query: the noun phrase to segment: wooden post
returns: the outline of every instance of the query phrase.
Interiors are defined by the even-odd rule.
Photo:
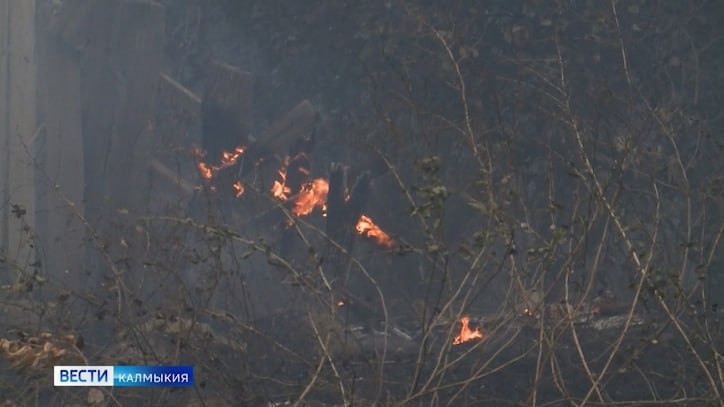
[[[50,30],[53,13],[41,13],[38,35],[38,80],[39,84],[38,105],[41,128],[36,141],[37,165],[36,185],[38,198],[36,223],[39,240],[46,260],[44,267],[49,274],[71,287],[80,287],[87,278],[87,270],[83,270],[85,226],[81,219],[84,215],[83,198],[84,172],[84,150],[82,140],[81,103],[80,91],[81,84],[78,54],[58,33]]]
[[[155,2],[144,0],[108,0],[101,2],[69,2],[79,8],[81,20],[73,20],[73,26],[62,30],[64,38],[77,47],[80,57],[82,118],[85,186],[84,195],[86,219],[90,222],[100,240],[95,247],[89,247],[90,269],[107,271],[108,267],[97,254],[98,249],[113,251],[119,247],[124,232],[120,226],[133,219],[118,213],[125,208],[132,215],[138,211],[136,176],[139,167],[149,168],[134,162],[134,150],[138,139],[147,127],[151,118],[155,88],[159,77],[164,33],[164,8]],[[112,258],[125,256],[120,253],[110,253]]]
[[[108,160],[107,173],[112,182],[105,185],[107,193],[117,205],[133,206],[134,202],[127,198],[131,196],[137,196],[137,185],[133,184],[134,178],[128,174],[137,173],[145,168],[144,163],[134,162],[134,152],[137,141],[149,124],[152,117],[156,87],[160,76],[164,34],[164,8],[155,2],[134,0],[121,2],[115,16],[112,37],[111,52],[107,57],[110,63],[107,79],[114,83],[116,98],[113,102],[114,108]],[[105,6],[103,1],[99,7]]]
[[[0,0],[0,183],[0,248],[4,251],[8,261],[23,269],[28,266],[28,260],[33,261],[30,255],[32,234],[34,226],[35,208],[34,164],[33,159],[34,140],[38,131],[36,109],[35,19],[35,0]]]

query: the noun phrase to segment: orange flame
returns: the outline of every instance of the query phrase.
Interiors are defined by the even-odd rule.
[[[235,197],[239,198],[244,192],[244,185],[240,182],[242,181],[236,181],[232,186],[234,190],[235,196]]]
[[[291,192],[290,188],[286,184],[286,167],[287,159],[284,166],[278,170],[279,179],[274,181],[271,191],[274,197],[280,200],[287,200]]]
[[[229,152],[225,151],[222,153],[221,168],[226,167],[234,165],[241,155],[245,152],[245,148],[241,146],[237,146],[233,151],[234,152]]]
[[[203,162],[198,162],[197,167],[202,177],[203,178],[208,180],[212,178],[213,176],[213,169],[207,165]]]
[[[361,215],[357,223],[355,228],[357,232],[361,235],[374,239],[377,243],[388,248],[392,247],[394,243],[391,237],[372,221],[369,217],[365,215]]]
[[[470,341],[474,339],[482,339],[483,335],[479,327],[474,330],[469,329],[469,317],[466,316],[461,318],[461,330],[459,334],[455,337],[453,341],[453,345],[458,345]]]
[[[322,178],[318,178],[304,185],[295,200],[295,206],[293,209],[294,214],[298,216],[304,216],[308,215],[313,211],[315,207],[320,207],[324,215],[326,211],[326,200],[329,189],[329,185],[328,181]]]
[[[217,166],[208,164],[203,161],[198,161],[197,167],[202,177],[203,178],[208,180],[212,179],[216,172],[233,165],[237,162],[239,158],[246,150],[243,146],[238,146],[232,151],[223,151],[220,164]],[[206,156],[206,152],[202,149],[198,147],[192,147],[192,154],[196,157],[200,159]]]
[[[327,198],[329,191],[329,180],[322,178],[317,178],[303,185],[300,190],[296,195],[290,196],[292,192],[290,187],[286,185],[288,167],[292,159],[287,156],[282,167],[278,171],[278,179],[274,181],[271,190],[274,197],[282,201],[292,200],[294,205],[292,209],[293,214],[300,217],[310,215],[316,208],[320,208],[323,216],[326,216],[327,206]],[[361,215],[355,227],[357,232],[362,235],[375,240],[379,244],[388,248],[393,248],[394,240],[368,217],[364,215]],[[305,175],[309,175],[309,170],[303,167],[299,167],[299,171]],[[344,194],[344,199],[346,203],[350,200],[350,194],[347,189]]]

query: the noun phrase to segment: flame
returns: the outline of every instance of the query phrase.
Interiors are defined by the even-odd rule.
[[[192,147],[191,154],[199,159],[197,167],[203,179],[209,180],[213,178],[216,172],[233,165],[237,162],[240,157],[246,150],[244,146],[237,146],[233,151],[223,151],[221,157],[220,165],[210,165],[200,159],[206,157],[206,152],[202,149],[198,147]]]
[[[271,190],[274,197],[282,201],[291,201],[293,204],[292,213],[298,217],[310,215],[316,208],[320,208],[323,216],[326,216],[327,206],[327,198],[329,191],[329,181],[324,178],[317,178],[303,185],[297,194],[293,195],[290,187],[286,185],[287,177],[287,173],[290,162],[297,158],[291,159],[287,156],[284,161],[284,163],[278,171],[278,179],[274,181]],[[373,239],[379,244],[388,248],[392,248],[394,243],[393,239],[366,215],[361,215],[355,226],[357,233]],[[298,169],[303,175],[309,175],[309,169],[300,166]],[[349,202],[350,198],[349,190],[345,190],[344,195],[345,202]]]
[[[234,165],[241,155],[245,152],[245,148],[241,146],[238,146],[231,152],[224,151],[222,154],[221,167],[226,167]]]
[[[280,200],[285,201],[289,200],[292,193],[291,188],[286,185],[288,168],[291,163],[299,159],[306,158],[306,154],[302,152],[293,157],[286,156],[283,164],[278,171],[278,179],[273,184],[271,190],[274,197]],[[297,170],[303,175],[308,176],[310,173],[309,169],[300,166]],[[305,189],[308,185],[304,185],[299,193],[299,196],[305,194]],[[326,201],[326,193],[324,199]],[[309,213],[304,213],[302,214],[306,215]]]
[[[475,339],[482,339],[483,335],[479,327],[474,330],[469,329],[469,317],[466,316],[461,318],[461,330],[459,334],[455,337],[453,341],[453,345],[458,345],[469,341]]]
[[[274,197],[280,200],[285,201],[293,199],[294,206],[291,211],[298,216],[304,216],[308,215],[313,211],[315,207],[320,207],[324,213],[326,210],[326,201],[329,188],[328,181],[322,178],[315,179],[303,185],[298,193],[294,197],[290,197],[292,192],[290,187],[286,185],[287,171],[290,162],[301,156],[297,156],[292,159],[288,156],[286,156],[282,167],[278,171],[278,179],[274,181],[271,190]],[[309,175],[309,169],[299,166],[298,171],[304,175]]]
[[[313,211],[315,207],[320,207],[324,215],[326,212],[326,200],[329,189],[329,185],[328,181],[322,178],[318,178],[304,185],[295,200],[295,206],[293,209],[294,214],[298,216],[304,216],[308,215]]]
[[[392,247],[394,243],[391,237],[372,221],[369,217],[365,215],[361,215],[355,227],[356,231],[361,235],[374,239],[377,243],[388,248]]]
[[[208,180],[212,178],[213,176],[213,169],[203,162],[198,162],[197,167],[202,177],[203,178]]]
[[[232,186],[234,190],[235,196],[235,197],[239,198],[244,192],[244,186],[241,181],[236,181]]]
[[[289,160],[285,160],[285,165],[278,170],[279,179],[274,181],[271,191],[274,197],[280,200],[285,200],[289,199],[289,195],[291,192],[290,188],[286,186],[286,162]]]

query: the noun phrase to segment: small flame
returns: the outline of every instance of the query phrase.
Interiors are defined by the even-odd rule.
[[[279,179],[274,181],[271,191],[274,197],[280,200],[287,200],[291,192],[290,188],[286,184],[286,162],[285,166],[279,169],[278,172]]]
[[[238,146],[232,151],[226,151],[222,152],[221,161],[219,165],[210,165],[203,161],[200,160],[206,156],[206,152],[202,149],[198,147],[192,147],[191,154],[199,159],[197,167],[203,179],[209,180],[213,178],[216,172],[233,165],[237,162],[240,156],[245,152],[245,148],[242,146]]]
[[[235,197],[239,198],[244,192],[244,186],[241,181],[236,181],[232,186],[234,190],[235,196]]]
[[[329,185],[328,181],[322,178],[318,178],[304,185],[295,200],[295,206],[293,209],[294,214],[298,216],[304,216],[308,215],[313,211],[315,207],[320,207],[324,215],[326,212],[326,200],[329,189]]]
[[[224,151],[222,154],[221,167],[226,167],[234,165],[241,155],[245,152],[245,148],[241,146],[237,146],[232,152]]]
[[[482,339],[483,335],[479,327],[474,330],[469,329],[469,317],[466,316],[461,318],[461,330],[459,334],[455,337],[453,341],[453,345],[458,345],[470,341],[474,339]]]
[[[212,178],[213,176],[213,169],[203,162],[198,162],[197,167],[202,177],[203,178],[208,180]]]
[[[388,248],[392,247],[394,243],[391,237],[372,221],[369,217],[365,215],[361,215],[357,223],[355,228],[357,232],[361,235],[374,239],[377,243]]]

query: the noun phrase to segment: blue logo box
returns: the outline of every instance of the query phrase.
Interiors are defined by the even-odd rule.
[[[193,385],[194,379],[194,375],[193,366],[114,366],[113,371],[113,380],[114,386],[121,387],[151,387],[155,386],[166,387],[188,387]]]
[[[108,386],[131,387],[185,387],[192,386],[194,382],[194,375],[193,366],[136,366],[127,365],[123,366],[54,366],[54,386]]]

